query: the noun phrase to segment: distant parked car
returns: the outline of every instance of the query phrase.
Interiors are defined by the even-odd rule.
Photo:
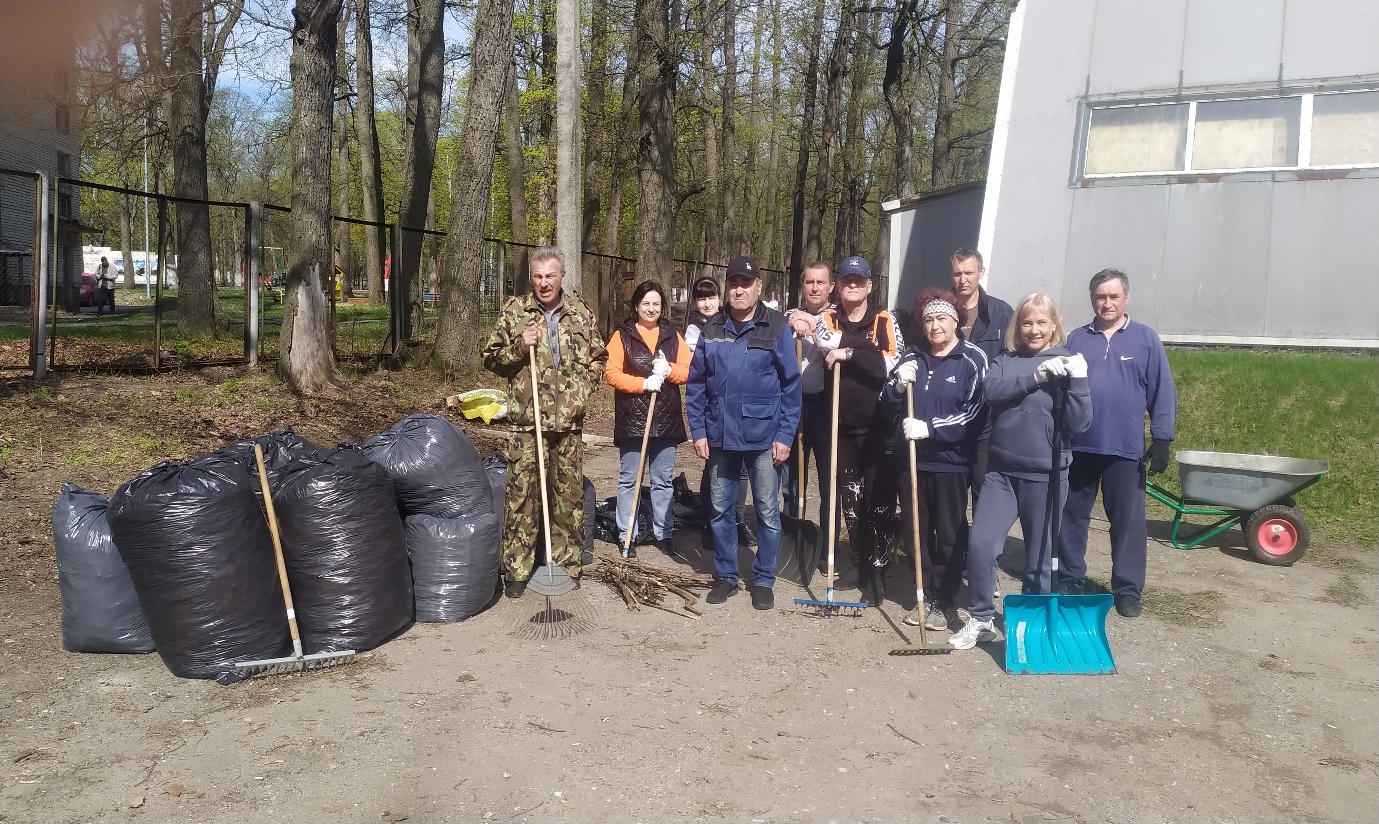
[[[80,306],[91,306],[95,304],[97,290],[96,279],[96,275],[89,273],[82,273],[79,289],[79,302]]]

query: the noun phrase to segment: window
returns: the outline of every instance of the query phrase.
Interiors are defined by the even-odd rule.
[[[1238,100],[1196,104],[1196,117],[1190,168],[1194,170],[1227,170],[1297,166],[1301,97]]]
[[[71,156],[63,152],[58,152],[56,158],[56,172],[58,177],[71,177]]]
[[[1170,174],[1379,166],[1379,90],[1266,94],[1233,99],[1088,103],[1086,133],[1081,160],[1081,175],[1086,178]]]
[[[1187,104],[1154,105],[1093,109],[1091,113],[1086,158],[1086,174],[1096,174],[1127,172],[1145,172],[1183,169],[1189,108]]]
[[[1373,92],[1317,95],[1313,101],[1310,162],[1315,166],[1342,166],[1364,164],[1379,164],[1379,91]]]
[[[58,104],[55,109],[55,128],[59,133],[66,134],[70,134],[70,111],[67,105]]]

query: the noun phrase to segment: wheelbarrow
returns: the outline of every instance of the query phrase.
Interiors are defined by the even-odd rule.
[[[1176,495],[1150,480],[1146,481],[1146,494],[1175,512],[1171,536],[1172,545],[1179,549],[1192,549],[1239,523],[1249,548],[1257,560],[1268,565],[1289,566],[1302,557],[1310,543],[1310,530],[1293,495],[1317,483],[1329,469],[1327,462],[1276,456],[1198,451],[1180,451],[1175,456],[1179,464],[1182,495]],[[1219,518],[1215,522],[1189,534],[1183,528],[1183,516],[1205,516]]]

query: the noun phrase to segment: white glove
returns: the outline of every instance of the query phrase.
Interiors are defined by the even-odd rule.
[[[842,333],[826,329],[816,329],[815,340],[817,349],[824,353],[838,348],[841,344]]]
[[[903,433],[908,440],[916,441],[925,439],[930,436],[930,431],[928,425],[924,421],[914,418],[907,417],[903,419],[902,424]]]
[[[1088,374],[1088,366],[1087,362],[1082,354],[1079,353],[1072,356],[1062,358],[1067,375],[1072,378],[1087,378]]]
[[[1053,357],[1044,360],[1035,369],[1034,376],[1037,383],[1042,384],[1056,377],[1062,377],[1068,375],[1068,370],[1063,358],[1059,357]]]
[[[644,379],[643,388],[643,392],[660,392],[664,379],[663,377],[654,374]]]
[[[898,389],[902,391],[912,384],[916,383],[918,372],[918,364],[917,360],[911,360],[902,363],[896,367],[896,385]]]
[[[670,373],[671,367],[663,353],[658,351],[657,355],[653,362],[652,375],[663,379]]]

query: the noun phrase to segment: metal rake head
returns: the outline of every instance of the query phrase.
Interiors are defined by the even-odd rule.
[[[597,625],[587,604],[582,598],[568,595],[560,598],[558,602],[550,597],[546,597],[544,607],[526,619],[519,620],[510,633],[512,637],[528,640],[562,640],[594,629]]]
[[[852,602],[822,601],[810,599],[795,599],[794,603],[799,606],[805,607],[806,611],[816,616],[825,618],[835,616],[858,617],[862,615],[864,610],[869,606],[867,602]]]
[[[911,656],[934,655],[943,655],[950,654],[954,649],[949,646],[941,647],[923,646],[892,649],[888,654],[891,656]]]
[[[318,653],[299,657],[291,657],[254,661],[238,662],[234,664],[234,672],[243,678],[264,676],[298,674],[313,670],[329,668],[357,660],[355,650],[336,652]]]

